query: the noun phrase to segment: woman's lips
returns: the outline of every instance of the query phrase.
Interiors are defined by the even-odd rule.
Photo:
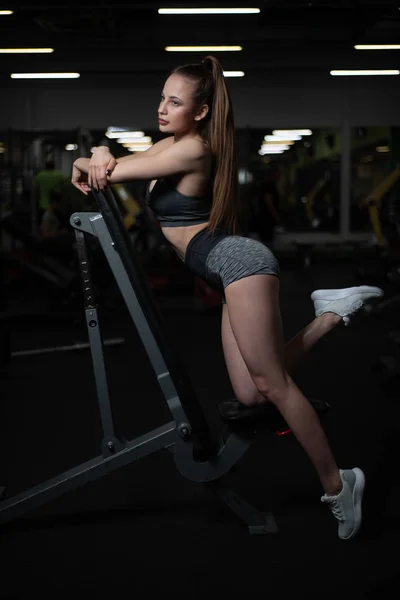
[[[161,119],[160,119],[158,120],[159,124],[164,125],[165,125],[169,122]]]

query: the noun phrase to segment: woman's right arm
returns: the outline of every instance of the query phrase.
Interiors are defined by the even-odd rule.
[[[158,142],[144,152],[140,152],[115,159],[107,146],[100,146],[95,149],[89,164],[88,181],[88,185],[100,189],[107,185],[107,175],[112,173],[116,165],[122,162],[128,161],[145,156],[148,157],[157,154],[173,144],[174,140],[174,136],[170,136]]]

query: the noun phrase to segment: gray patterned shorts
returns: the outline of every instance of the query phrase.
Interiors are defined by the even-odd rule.
[[[259,241],[245,237],[227,234],[222,231],[216,231],[214,235],[206,228],[194,236],[187,246],[185,257],[185,262],[189,268],[193,272],[206,282],[210,287],[219,291],[222,295],[225,303],[224,290],[230,283],[255,274],[265,274],[279,276],[280,272],[278,261],[269,248]]]

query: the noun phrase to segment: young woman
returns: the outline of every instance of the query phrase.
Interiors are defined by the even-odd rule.
[[[72,183],[86,195],[93,185],[98,190],[109,184],[135,179],[151,179],[148,201],[159,221],[164,235],[187,266],[211,286],[221,291],[224,297],[222,316],[222,343],[228,371],[236,398],[244,405],[251,406],[272,402],[282,415],[313,463],[325,492],[321,500],[328,504],[339,523],[339,538],[347,539],[353,538],[361,526],[361,506],[364,487],[364,474],[359,468],[340,470],[335,461],[317,414],[289,375],[317,341],[340,322],[359,309],[368,298],[383,295],[379,288],[363,286],[341,290],[319,290],[312,294],[317,318],[285,346],[279,304],[279,268],[276,258],[264,244],[239,234],[239,215],[237,165],[234,123],[231,103],[220,63],[213,56],[204,58],[201,64],[187,65],[174,69],[165,83],[158,110],[160,132],[170,135],[143,153],[115,160],[106,147],[96,148],[91,159],[78,158],[73,165]]]

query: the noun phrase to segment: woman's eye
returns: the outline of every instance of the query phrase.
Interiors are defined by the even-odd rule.
[[[178,106],[179,104],[177,101],[173,100],[172,103],[173,105]]]

